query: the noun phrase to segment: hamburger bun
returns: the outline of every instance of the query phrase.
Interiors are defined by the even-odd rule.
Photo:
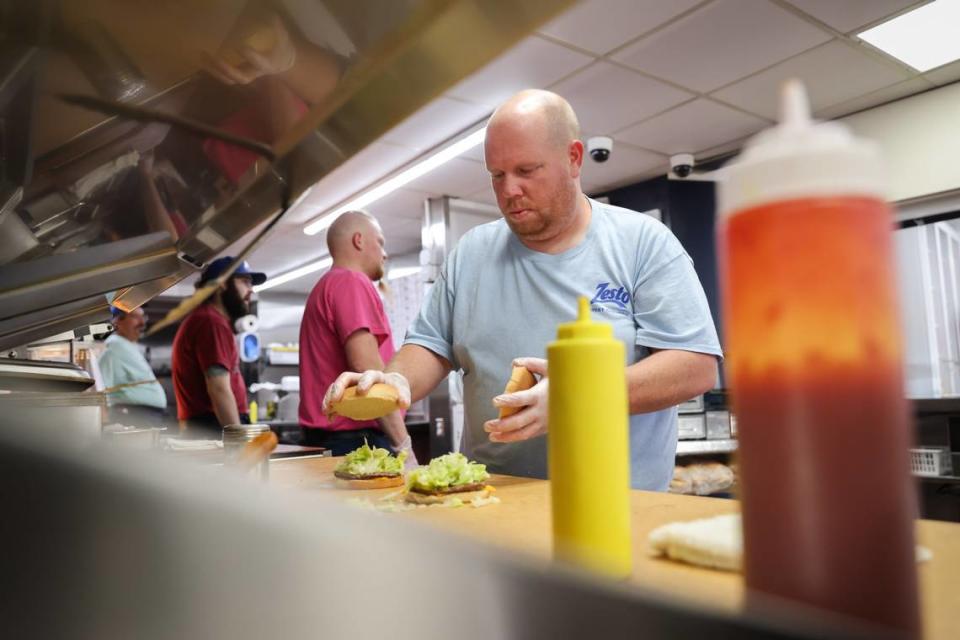
[[[391,386],[381,383],[376,383],[371,387],[366,395],[359,395],[356,386],[351,387],[346,390],[340,400],[332,404],[331,409],[332,413],[355,420],[369,420],[383,417],[398,409],[399,396],[397,390]]]
[[[416,491],[412,489],[407,492],[404,500],[409,503],[428,505],[444,503],[455,498],[460,500],[464,503],[468,503],[478,499],[488,498],[492,492],[491,487],[484,486],[474,490],[464,491],[451,491],[424,493]]]
[[[336,485],[341,488],[358,490],[379,489],[399,487],[404,485],[404,479],[401,473],[393,476],[373,476],[365,478],[359,477],[336,477]]]
[[[510,379],[505,387],[504,394],[530,389],[536,384],[536,380],[532,373],[524,367],[514,366],[512,369]],[[515,414],[523,408],[521,407],[499,407],[499,420]]]

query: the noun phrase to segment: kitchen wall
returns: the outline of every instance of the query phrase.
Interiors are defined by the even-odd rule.
[[[875,140],[880,144],[888,169],[890,187],[888,197],[891,201],[900,201],[960,189],[960,163],[957,158],[960,153],[960,82],[840,119],[859,135]]]

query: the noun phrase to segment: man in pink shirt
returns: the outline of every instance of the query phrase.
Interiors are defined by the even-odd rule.
[[[415,465],[409,434],[399,411],[377,420],[357,421],[339,416],[328,417],[323,413],[322,402],[327,389],[343,371],[382,370],[395,351],[390,328],[381,299],[373,284],[384,276],[385,259],[384,239],[380,226],[374,217],[364,211],[352,211],[340,215],[327,231],[327,243],[333,262],[331,269],[322,276],[309,295],[302,319],[300,333],[300,394],[299,417],[306,445],[327,447],[335,455],[343,455],[362,445],[365,439],[370,445],[408,452],[408,461]]]

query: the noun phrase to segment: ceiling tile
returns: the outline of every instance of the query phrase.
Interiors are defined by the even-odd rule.
[[[389,195],[369,205],[366,209],[382,222],[395,219],[404,221],[415,220],[419,222],[423,217],[423,203],[431,194],[409,189],[399,189]]]
[[[706,99],[697,99],[617,133],[616,139],[667,154],[686,152],[696,153],[755,132],[767,126],[769,122]]]
[[[485,166],[484,145],[480,144],[461,154],[461,157],[473,160],[480,163]]]
[[[943,85],[950,84],[954,82],[960,81],[960,61],[939,67],[925,74],[924,77],[939,85]]]
[[[551,88],[571,103],[584,130],[608,133],[643,119],[693,97],[690,93],[649,78],[609,62],[600,61]]]
[[[891,64],[886,64],[861,51],[858,47],[837,40],[821,46],[712,94],[716,98],[771,119],[777,119],[780,86],[786,79],[798,78],[804,81],[814,111],[855,98],[908,79],[909,74]]]
[[[891,102],[933,88],[934,84],[922,78],[914,78],[876,91],[820,110],[815,111],[815,116],[820,119],[832,119]]]
[[[417,191],[438,195],[464,196],[480,189],[489,182],[489,177],[483,165],[474,161],[463,158],[455,158],[407,185]]]
[[[590,62],[593,58],[558,44],[534,36],[525,39],[488,65],[455,86],[447,92],[450,96],[494,108],[514,93],[527,88],[544,88]]]
[[[272,295],[283,293],[290,294],[299,294],[307,296],[318,281],[327,270],[325,270],[312,273],[302,277],[271,288],[265,292],[268,298]]]
[[[917,0],[787,0],[794,6],[840,32],[847,33],[869,24],[879,21],[912,5],[923,4]]]
[[[489,107],[465,102],[441,96],[422,108],[396,127],[385,134],[380,140],[391,143],[418,149],[427,149],[444,141],[482,118],[490,112]]]
[[[828,40],[830,36],[827,32],[767,1],[719,0],[702,8],[615,54],[613,58],[640,70],[699,91],[710,91]]]
[[[309,194],[297,207],[286,215],[287,221],[303,223],[328,210],[341,201],[366,188],[376,181],[392,172],[418,155],[419,151],[411,148],[377,141],[369,145],[314,185]]]
[[[722,144],[705,150],[698,155],[705,160],[727,155],[735,152],[738,153],[752,136],[745,136],[745,137]],[[725,163],[726,165],[731,161],[728,159]]]
[[[625,144],[619,144],[615,140],[613,151],[609,159],[603,163],[598,163],[588,158],[584,161],[581,183],[583,190],[588,193],[594,193],[604,190],[637,182],[654,172],[666,173],[668,161],[665,156],[632,147]]]
[[[650,31],[692,7],[702,0],[598,0],[586,0],[578,3],[542,28],[540,32],[596,54],[602,55],[645,33]]]
[[[325,235],[306,236],[299,225],[282,227],[271,233],[267,240],[256,249],[249,258],[249,263],[258,270],[264,272],[270,277],[283,273],[299,266],[321,258],[327,251]]]

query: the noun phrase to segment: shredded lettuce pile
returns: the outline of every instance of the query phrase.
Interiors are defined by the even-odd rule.
[[[485,465],[469,461],[465,456],[459,453],[452,453],[432,459],[428,466],[415,469],[408,476],[408,487],[429,491],[433,491],[468,484],[484,482],[490,477]]]
[[[346,455],[335,469],[340,472],[358,476],[384,473],[397,474],[402,473],[407,453],[404,451],[394,457],[387,449],[371,447],[365,441],[364,445]]]

